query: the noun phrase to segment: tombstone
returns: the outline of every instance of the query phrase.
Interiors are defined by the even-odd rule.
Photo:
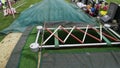
[[[119,5],[116,12],[114,19],[117,19],[115,20],[120,19],[120,5]]]
[[[107,22],[114,19],[116,15],[118,7],[118,4],[111,2],[109,6],[109,7],[107,15],[104,16],[100,18],[103,22]]]
[[[118,8],[118,4],[112,2],[111,4],[110,2],[110,4],[107,15],[111,17],[111,19],[114,19]]]

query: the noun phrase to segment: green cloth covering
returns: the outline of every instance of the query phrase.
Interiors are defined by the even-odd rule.
[[[97,23],[95,19],[91,17],[86,14],[79,8],[77,6],[67,2],[63,0],[44,0],[40,2],[33,5],[21,13],[21,14],[18,19],[17,19],[7,28],[2,31],[3,33],[16,32],[22,32],[29,26],[41,25],[45,22],[52,22],[56,21],[58,22],[62,21],[77,22],[88,24],[97,25]]]

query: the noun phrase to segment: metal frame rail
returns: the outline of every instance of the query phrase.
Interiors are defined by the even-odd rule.
[[[113,30],[111,28],[105,27],[101,25],[98,27],[92,27],[88,25],[85,27],[78,27],[74,26],[70,28],[66,28],[60,25],[61,26],[59,26],[56,28],[47,28],[43,27],[45,28],[40,28],[38,31],[38,32],[35,43],[37,43],[38,38],[40,33],[40,29],[41,30],[45,32],[46,31],[50,33],[50,35],[45,39],[44,40],[41,45],[38,46],[38,48],[47,48],[62,47],[75,47],[79,46],[77,47],[84,46],[91,46],[106,45],[116,45],[120,44],[120,35],[118,34]],[[66,42],[70,36],[75,40],[80,43],[78,44],[79,43],[75,44],[77,43],[73,44],[66,44]],[[66,37],[63,39],[60,38],[58,34],[58,30],[61,30],[65,32],[66,33],[67,33]],[[76,36],[72,33],[75,29],[76,30],[80,33],[84,33],[83,37],[82,35],[83,38],[81,39]],[[85,43],[87,36],[89,36],[89,37],[94,39],[95,40],[99,42]],[[54,45],[51,45],[47,44],[49,45],[46,44],[51,37],[54,37]],[[90,30],[92,30],[96,32],[99,36],[99,38],[88,32]],[[105,30],[107,32],[104,32]],[[45,34],[44,32],[43,34]],[[103,30],[104,28],[104,31]],[[60,44],[61,43],[63,44]]]

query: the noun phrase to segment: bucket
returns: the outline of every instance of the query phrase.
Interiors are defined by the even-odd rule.
[[[34,52],[38,52],[39,50],[39,44],[37,43],[32,43],[30,46],[31,51]]]

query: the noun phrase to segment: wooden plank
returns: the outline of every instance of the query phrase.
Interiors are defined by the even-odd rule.
[[[13,50],[18,41],[22,34],[23,33],[11,33],[7,35],[0,43],[0,53],[1,51],[0,58],[0,66],[1,68],[5,68],[6,65]]]

